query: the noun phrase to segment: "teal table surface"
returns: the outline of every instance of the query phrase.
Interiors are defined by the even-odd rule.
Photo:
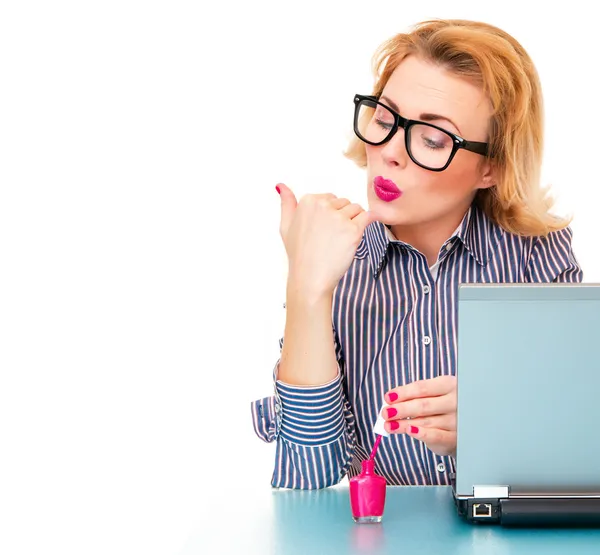
[[[382,524],[355,524],[351,517],[348,487],[338,487],[315,491],[275,490],[267,488],[228,489],[212,499],[198,528],[190,537],[181,554],[241,553],[308,554],[455,554],[500,555],[539,554],[600,554],[600,529],[520,529],[503,528],[496,525],[475,525],[464,522],[456,512],[450,487],[388,487]]]

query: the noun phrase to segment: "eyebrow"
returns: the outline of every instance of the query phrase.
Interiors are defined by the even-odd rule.
[[[434,122],[442,120],[447,121],[457,129],[459,134],[461,134],[459,127],[449,118],[445,116],[437,114],[431,113],[425,112],[427,113],[420,113],[419,120],[426,122]],[[384,100],[391,108],[397,112],[399,112],[398,106],[389,98],[385,96],[381,96],[379,100]]]

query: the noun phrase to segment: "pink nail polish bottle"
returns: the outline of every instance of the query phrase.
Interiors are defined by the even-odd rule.
[[[384,510],[386,493],[386,479],[376,473],[374,467],[374,456],[382,436],[379,436],[369,459],[362,462],[362,470],[361,474],[350,479],[349,483],[351,507],[352,511],[353,519],[356,523],[377,523],[381,522]]]

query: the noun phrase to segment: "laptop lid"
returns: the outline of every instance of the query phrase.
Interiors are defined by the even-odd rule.
[[[466,284],[459,287],[458,300],[457,434],[456,497],[501,496],[507,487],[511,496],[550,496],[570,494],[600,496],[600,284]]]

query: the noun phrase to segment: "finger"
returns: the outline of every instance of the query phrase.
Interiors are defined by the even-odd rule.
[[[425,443],[429,449],[439,455],[445,456],[450,455],[454,456],[456,451],[457,436],[455,431],[448,431],[435,428],[414,427],[414,426],[408,430],[407,435],[415,438]]]
[[[374,213],[367,211],[363,211],[353,218],[353,222],[357,224],[359,234],[361,238],[367,226],[375,221]]]
[[[385,422],[390,425],[385,428],[392,430],[396,433],[409,433],[411,427],[420,428],[435,428],[448,431],[456,431],[456,412],[451,412],[451,413],[440,415],[407,419],[395,419]]]
[[[385,397],[387,404],[425,397],[433,397],[447,394],[456,390],[456,376],[440,376],[432,379],[413,381],[415,382],[393,389],[386,393]]]
[[[348,206],[350,203],[349,199],[345,198],[334,198],[330,203],[333,208],[337,210],[343,209],[343,208]]]
[[[419,398],[392,404],[386,407],[383,414],[385,420],[396,420],[408,418],[414,419],[419,417],[443,415],[456,411],[456,397],[452,395],[448,394],[443,396]]]
[[[340,210],[340,212],[349,219],[353,219],[365,210],[358,204],[354,203],[350,203]]]
[[[319,193],[321,194],[316,194],[306,195],[312,197],[312,199],[317,200],[333,200],[337,199],[336,195],[335,195],[331,193]]]
[[[324,193],[320,194],[307,194],[302,196],[297,203],[299,205],[308,205],[325,207],[329,208],[331,204],[330,203],[337,200],[337,198],[334,194],[330,193]]]
[[[278,183],[277,189],[281,197],[281,213],[280,230],[282,235],[286,233],[290,225],[297,206],[297,200],[292,190],[282,183]]]

